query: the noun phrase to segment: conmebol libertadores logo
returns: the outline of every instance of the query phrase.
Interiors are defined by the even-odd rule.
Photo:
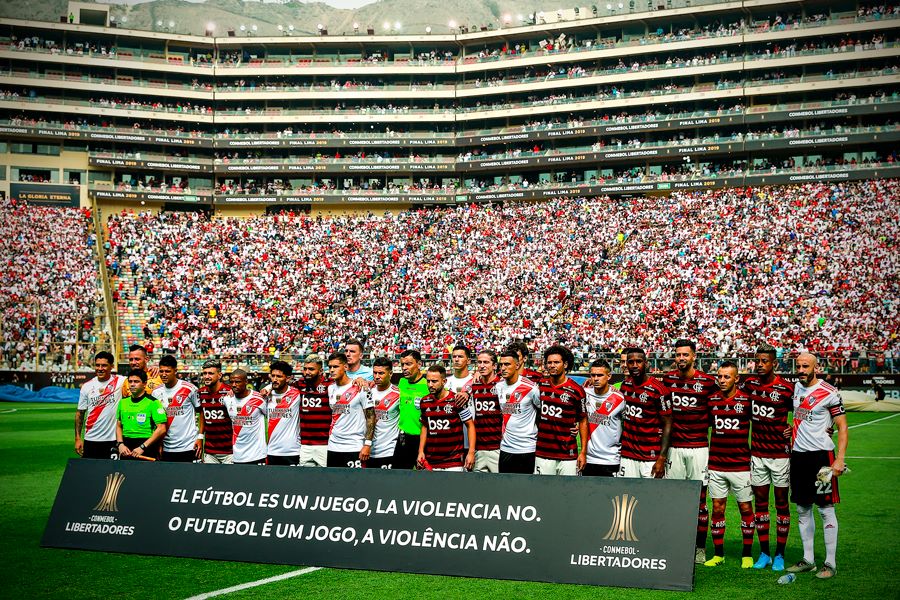
[[[633,526],[634,512],[638,502],[637,497],[624,493],[620,496],[615,496],[610,500],[614,508],[614,512],[612,522],[608,531],[603,539],[610,541],[621,541],[636,542],[638,539],[634,532]]]
[[[92,510],[102,512],[118,512],[117,501],[118,493],[125,479],[125,475],[121,473],[118,472],[106,475],[106,485],[100,500]]]

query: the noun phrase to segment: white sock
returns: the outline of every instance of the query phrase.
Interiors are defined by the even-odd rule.
[[[811,564],[815,564],[814,547],[814,543],[816,524],[812,512],[812,505],[797,505],[798,527],[803,547],[803,557],[805,561]]]
[[[818,510],[822,520],[826,554],[825,563],[833,568],[836,568],[836,552],[838,536],[838,523],[834,506],[830,505],[825,507],[819,507]]]

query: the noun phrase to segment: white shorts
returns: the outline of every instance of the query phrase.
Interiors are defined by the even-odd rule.
[[[499,473],[499,463],[500,449],[496,450],[488,450],[480,451],[476,450],[475,459],[474,472]]]
[[[730,491],[738,502],[750,502],[753,497],[750,481],[750,471],[735,472],[715,471],[715,470],[710,471],[709,486],[709,496],[714,499],[723,499],[728,497]]]
[[[561,460],[547,459],[536,457],[535,462],[535,469],[534,474],[541,475],[577,476],[577,460]]]
[[[203,453],[203,464],[233,464],[233,454],[213,454]]]
[[[306,445],[301,445],[300,449],[299,462],[298,466],[305,467],[327,467],[327,445],[318,446]]]
[[[665,479],[701,481],[705,487],[709,484],[708,458],[709,454],[708,446],[699,448],[670,448],[668,453]]]
[[[772,485],[776,487],[788,488],[790,481],[790,458],[768,458],[751,456],[751,486],[761,486]]]
[[[437,471],[450,472],[465,472],[465,468],[461,466],[460,467],[438,468],[433,468],[432,471],[439,472]]]
[[[652,470],[655,463],[652,461],[639,461],[626,458],[621,458],[620,467],[618,477],[633,478],[653,478]]]

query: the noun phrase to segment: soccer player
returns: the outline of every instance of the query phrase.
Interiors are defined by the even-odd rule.
[[[475,428],[479,447],[476,449],[474,471],[494,473],[499,473],[499,460],[503,426],[503,415],[495,387],[500,380],[496,373],[497,357],[493,350],[482,350],[476,357],[477,374],[471,385],[471,394],[475,417]]]
[[[573,353],[566,347],[556,344],[544,351],[544,365],[546,376],[539,385],[540,399],[540,413],[537,423],[536,459],[534,473],[540,475],[559,475],[576,476],[586,463],[587,439],[587,420],[584,411],[585,392],[581,386],[566,375],[575,362]],[[576,427],[582,441],[582,451],[578,451],[577,441],[572,432]]]
[[[706,542],[709,520],[707,504],[708,466],[709,442],[707,433],[709,424],[709,397],[717,392],[716,378],[695,369],[696,349],[695,341],[680,339],[674,343],[675,369],[666,373],[661,379],[670,400],[672,415],[671,445],[666,466],[666,478],[680,480],[693,480],[701,482],[695,556],[695,564],[703,564],[706,560]]]
[[[774,373],[777,364],[775,347],[764,345],[758,348],[755,357],[756,375],[746,378],[742,388],[752,401],[751,458],[751,484],[754,494],[756,527],[761,553],[754,566],[758,570],[771,565],[774,571],[784,571],[784,553],[790,528],[789,488],[790,482],[790,446],[788,416],[793,407],[794,385]],[[776,529],[777,541],[774,556],[770,553],[769,534],[770,515],[769,508],[770,484],[774,489],[776,512]]]
[[[120,400],[117,411],[116,433],[117,447],[121,459],[137,459],[144,455],[155,458],[159,453],[159,444],[166,432],[167,414],[161,403],[146,392],[147,373],[141,369],[132,369],[128,376],[131,396]]]
[[[624,398],[620,392],[609,384],[611,377],[611,368],[608,362],[602,359],[591,362],[589,374],[590,387],[585,386],[585,409],[589,431],[586,455],[586,462],[581,475],[615,477],[620,467],[622,415],[625,405]]]
[[[363,343],[357,339],[352,339],[346,343],[344,352],[348,359],[347,374],[352,381],[358,378],[369,381],[373,381],[373,369],[361,364],[364,348]]]
[[[365,466],[369,468],[393,469],[393,459],[399,434],[400,389],[391,383],[391,377],[393,370],[393,363],[389,358],[379,357],[373,363],[373,381],[375,385],[371,390],[376,418],[376,424],[371,452]]]
[[[150,394],[158,387],[163,384],[158,372],[158,368],[154,366],[149,366],[149,354],[144,346],[136,344],[129,346],[128,360],[130,369],[143,369],[148,375],[148,380],[144,390]],[[124,394],[129,395],[130,391],[127,387],[127,379]]]
[[[296,384],[301,393],[299,420],[300,434],[300,450],[299,467],[327,467],[327,452],[328,438],[331,426],[332,412],[329,403],[328,386],[332,383],[323,373],[321,360],[318,355],[312,354],[306,357],[303,368],[302,379]]]
[[[267,408],[268,430],[267,464],[279,466],[298,466],[300,458],[300,440],[299,417],[302,401],[301,391],[288,384],[294,372],[292,366],[284,361],[278,360],[270,364],[269,373],[272,386]]]
[[[539,385],[544,377],[544,374],[528,367],[527,366],[528,360],[530,356],[530,351],[527,345],[523,342],[511,342],[507,348],[515,351],[518,356],[519,370],[519,375],[524,377]]]
[[[647,362],[644,350],[639,348],[630,348],[625,351],[629,375],[623,383],[620,390],[625,399],[625,405],[621,441],[621,460],[619,476],[635,478],[664,478],[667,454],[669,447],[672,422],[671,408],[666,389],[661,382],[647,374]]]
[[[76,453],[85,458],[98,459],[118,459],[118,452],[116,446],[116,417],[118,405],[122,397],[126,378],[112,373],[114,358],[110,352],[102,351],[95,355],[94,360],[95,377],[83,384],[81,388],[74,421],[75,431],[74,445]]]
[[[461,408],[456,405],[453,392],[446,389],[447,377],[445,368],[440,365],[433,365],[426,371],[426,379],[430,393],[420,401],[421,420],[422,426],[417,464],[420,468],[441,471],[458,471],[471,470],[474,466],[477,440],[472,411],[469,405]],[[464,453],[463,427],[468,428],[469,450]]]
[[[209,359],[203,364],[202,371],[203,386],[198,390],[200,405],[199,436],[203,441],[203,463],[210,464],[231,464],[233,460],[232,451],[232,424],[223,400],[232,392],[231,387],[222,381],[221,362],[216,359]]]
[[[448,375],[446,387],[452,392],[458,400],[465,398],[463,405],[468,407],[474,413],[474,407],[471,401],[471,384],[473,380],[473,376],[469,371],[469,366],[471,358],[471,350],[464,345],[460,344],[453,347],[451,354],[451,359],[452,375]],[[464,446],[467,450],[469,448],[467,428],[463,428]],[[460,395],[461,392],[465,392],[464,394]]]
[[[328,388],[329,404],[332,411],[332,419],[328,442],[327,467],[362,468],[362,462],[368,458],[373,441],[376,418],[373,404],[368,390],[359,389],[347,375],[347,359],[345,354],[338,352],[328,357],[329,376],[334,381]]]
[[[750,484],[750,454],[749,441],[752,405],[749,397],[737,388],[738,370],[735,362],[723,361],[718,370],[716,380],[719,391],[709,398],[709,422],[712,433],[709,451],[709,492],[713,500],[712,535],[714,546],[714,556],[702,564],[711,567],[720,565],[725,562],[724,549],[724,538],[726,525],[725,514],[729,491],[733,494],[738,504],[741,520],[741,528],[743,541],[741,566],[746,569],[753,566],[752,549],[754,534],[754,518],[752,506],[752,492]]]
[[[838,527],[834,504],[840,502],[837,478],[846,470],[844,460],[849,438],[844,406],[837,390],[816,376],[817,360],[811,353],[801,353],[796,360],[799,380],[795,387],[793,402],[792,450],[790,461],[790,478],[791,500],[797,504],[798,526],[803,546],[803,559],[786,570],[795,573],[816,570],[814,551],[815,523],[811,505],[816,504],[822,520],[826,555],[823,567],[816,574],[817,578],[826,579],[835,576]],[[829,430],[834,427],[838,433],[837,455],[834,454],[834,445]]]
[[[202,445],[197,424],[197,410],[200,406],[196,386],[177,377],[177,361],[173,355],[165,355],[160,358],[158,370],[163,384],[155,389],[152,394],[167,410],[167,431],[163,444],[161,460],[175,462],[193,462],[201,457]]]
[[[262,465],[266,464],[267,445],[266,440],[266,419],[267,403],[261,394],[248,388],[248,373],[241,369],[235,369],[230,376],[230,382],[232,389],[232,394],[225,398],[225,404],[233,425],[233,464],[245,464]]]
[[[503,427],[499,460],[499,473],[533,474],[535,469],[535,456],[537,436],[537,418],[540,405],[540,392],[538,384],[520,374],[519,354],[514,349],[508,348],[502,352],[499,361],[499,372],[501,379],[495,387],[503,416]]]
[[[407,349],[400,355],[400,362],[403,375],[398,384],[398,388],[400,392],[400,405],[399,436],[397,442],[393,464],[393,469],[412,469],[416,465],[420,440],[421,426],[419,405],[422,398],[429,394],[425,376],[421,369],[421,355],[417,350]]]

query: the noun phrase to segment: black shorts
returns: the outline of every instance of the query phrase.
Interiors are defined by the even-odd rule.
[[[163,450],[161,457],[161,461],[168,462],[174,462],[189,463],[197,461],[196,455],[193,450],[176,452],[171,452]]]
[[[817,474],[822,467],[831,465],[835,459],[832,451],[824,451],[804,452],[794,451],[790,458],[790,475],[791,501],[799,505],[812,505],[825,506],[839,503],[838,478],[833,476],[829,483],[822,483],[817,480]]]
[[[133,450],[137,448],[142,444],[145,443],[148,438],[135,438],[123,437],[123,443],[129,450]],[[159,445],[158,442],[151,445],[146,446],[142,454],[142,456],[153,458],[158,458],[159,454]]]
[[[266,460],[268,465],[273,466],[295,466],[299,465],[299,455],[283,456],[279,456],[269,455]]]
[[[361,462],[359,458],[359,452],[341,452],[327,451],[327,467],[338,468],[361,468]]]
[[[244,462],[235,462],[232,464],[249,465],[266,465],[266,460],[265,458],[254,461]]]
[[[499,473],[512,473],[533,475],[535,468],[535,453],[514,454],[501,450],[499,458]]]
[[[394,457],[392,456],[382,458],[370,458],[365,464],[365,468],[374,469],[393,469]]]
[[[83,452],[82,457],[92,459],[111,459],[116,460],[119,458],[116,441],[84,441],[83,443]]]
[[[619,464],[613,465],[606,465],[586,463],[581,473],[584,476],[592,476],[615,477],[619,470],[620,466]]]
[[[392,461],[393,463],[392,468],[410,470],[415,467],[417,461],[420,441],[420,436],[406,433],[401,431],[398,436]]]

